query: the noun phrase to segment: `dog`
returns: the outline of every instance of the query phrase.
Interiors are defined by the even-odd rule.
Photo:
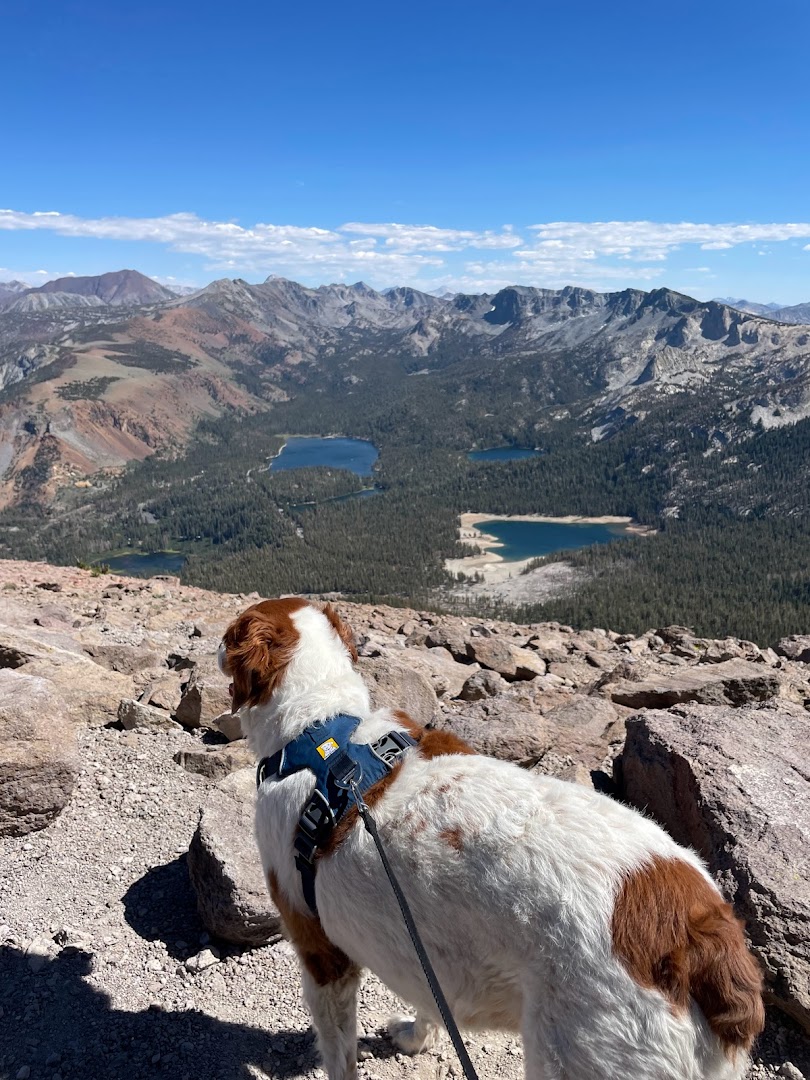
[[[296,597],[257,603],[231,622],[219,650],[219,667],[231,681],[232,706],[257,757],[270,757],[314,724],[340,714],[360,719],[352,740],[370,744],[393,729],[408,733],[416,742],[366,795],[455,1019],[461,1028],[510,1030],[522,1033],[526,1080],[736,1080],[746,1073],[750,1049],[764,1022],[761,972],[746,946],[741,924],[720,895],[702,861],[641,814],[597,792],[563,781],[530,774],[512,764],[482,756],[447,731],[420,729],[403,711],[373,710],[366,686],[353,665],[357,658],[351,631],[333,610]],[[305,900],[292,846],[299,818],[312,793],[316,774],[307,769],[261,783],[257,796],[256,832],[267,885],[299,957],[304,992],[328,1080],[354,1080],[357,1075],[356,996],[362,969],[369,969],[416,1011],[413,1018],[394,1018],[389,1030],[397,1049],[412,1055],[436,1045],[441,1033],[439,1015],[373,844],[353,806],[316,862],[316,915]]]

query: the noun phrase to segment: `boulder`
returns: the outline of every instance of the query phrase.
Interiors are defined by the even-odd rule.
[[[216,747],[204,747],[187,750],[178,750],[174,755],[174,761],[188,771],[205,777],[210,780],[219,781],[234,772],[252,766],[254,762],[254,756],[244,740],[224,746]]]
[[[229,742],[240,740],[244,737],[244,733],[242,729],[240,717],[228,711],[215,718],[211,726],[217,731],[224,735]]]
[[[810,635],[791,635],[790,637],[782,638],[775,647],[775,652],[779,655],[794,661],[810,664]]]
[[[412,669],[418,671],[428,679],[437,697],[450,699],[458,696],[466,680],[472,673],[480,670],[479,665],[474,663],[458,663],[445,648],[436,646],[428,649],[407,649],[402,660]]]
[[[172,720],[169,714],[165,711],[132,699],[121,699],[118,710],[118,719],[122,726],[126,730],[165,731],[182,731],[182,726]]]
[[[90,644],[85,646],[86,653],[99,665],[109,670],[125,674],[131,674],[159,666],[162,658],[155,651],[143,646],[120,644]]]
[[[150,682],[139,699],[143,702],[173,714],[177,711],[182,700],[183,690],[179,675],[175,674],[168,674]]]
[[[467,644],[467,656],[478,663],[484,668],[495,671],[508,680],[529,680],[546,673],[547,667],[545,660],[535,651],[524,647],[514,645],[500,637],[494,635],[489,637],[473,637]]]
[[[471,702],[494,696],[506,689],[507,685],[504,679],[496,672],[489,670],[478,670],[467,678],[457,696],[461,700]]]
[[[231,704],[227,681],[221,674],[206,669],[198,664],[192,671],[191,675],[175,713],[175,719],[184,727],[190,730],[202,727],[210,727],[215,719],[224,712],[230,711]]]
[[[590,688],[599,677],[598,672],[580,653],[578,657],[572,657],[564,662],[549,662],[548,667],[548,672],[566,681],[576,688]]]
[[[473,705],[463,713],[443,715],[436,720],[436,727],[450,730],[471,745],[477,752],[528,767],[536,763],[552,746],[543,716],[520,708],[507,699],[491,698]]]
[[[539,630],[533,633],[526,646],[536,652],[549,663],[555,662],[560,663],[566,661],[569,653],[568,644],[570,636],[554,629],[549,628]]]
[[[384,656],[376,658],[360,658],[357,667],[368,687],[374,708],[401,709],[408,713],[414,721],[423,726],[431,724],[437,712],[437,698],[430,682],[421,672],[403,662]]]
[[[468,655],[467,646],[469,637],[458,627],[436,625],[427,632],[425,643],[429,648],[445,648],[455,660],[463,663],[467,663]]]
[[[610,687],[609,694],[615,703],[632,708],[665,708],[689,702],[710,705],[739,705],[771,699],[779,694],[783,684],[778,672],[763,665],[755,665],[742,660],[732,660],[727,662],[700,665],[653,674],[640,681],[621,680]]]
[[[66,715],[60,698],[46,680],[7,670],[0,670],[0,837],[20,836],[47,826],[66,806],[76,785],[81,767],[75,726]]]
[[[467,644],[467,654],[470,659],[476,661],[481,667],[498,672],[502,676],[508,678],[514,678],[517,670],[517,665],[513,647],[505,640],[495,635],[486,637],[473,637]]]
[[[270,898],[264,878],[259,854],[254,837],[255,773],[254,768],[244,768],[230,775],[211,790],[201,811],[199,824],[191,843],[188,855],[189,874],[196,894],[200,917],[209,932],[227,941],[240,945],[259,946],[278,939],[281,933],[279,915]]]
[[[576,695],[568,702],[546,712],[544,717],[551,746],[556,753],[570,756],[578,763],[589,769],[598,769],[609,755],[620,746],[624,736],[624,725],[616,708],[604,698]]]
[[[626,798],[652,815],[680,842],[692,846],[705,857],[719,884],[745,920],[752,944],[763,964],[771,998],[810,1032],[810,830],[810,714],[794,702],[772,701],[765,705],[737,708],[690,705],[642,714],[628,719],[622,779]]]
[[[133,682],[130,677],[102,668],[88,657],[75,641],[63,641],[61,636],[43,633],[39,639],[10,627],[1,626],[0,631],[0,668],[23,670],[27,675],[45,678],[55,687],[60,698],[63,712],[91,726],[101,726],[116,721],[119,702],[124,697],[133,697]]]

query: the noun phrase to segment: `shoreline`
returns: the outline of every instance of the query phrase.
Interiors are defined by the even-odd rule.
[[[494,549],[505,546],[496,536],[482,532],[478,527],[484,521],[518,521],[553,524],[586,525],[624,525],[624,533],[632,535],[651,535],[657,530],[634,522],[634,518],[606,515],[589,517],[576,515],[555,516],[531,514],[512,515],[465,512],[459,516],[459,540],[478,549],[480,554],[458,558],[445,559],[444,570],[454,575],[462,573],[471,577],[477,573],[483,575],[485,584],[496,584],[522,574],[523,570],[539,555],[519,560],[507,560]]]

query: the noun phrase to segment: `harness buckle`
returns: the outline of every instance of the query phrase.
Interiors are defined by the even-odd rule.
[[[360,764],[351,757],[345,747],[329,759],[329,777],[339,789],[348,791],[353,783],[360,783],[363,774]]]
[[[313,792],[309,802],[302,813],[298,823],[298,831],[301,835],[296,837],[295,847],[311,860],[311,852],[314,848],[324,844],[335,825],[335,816],[327,799],[317,788]],[[299,846],[299,840],[306,840],[306,845]],[[302,846],[306,846],[309,851],[303,851]]]
[[[396,764],[404,750],[416,744],[416,740],[406,733],[392,730],[371,745],[371,749],[384,763],[390,770]]]

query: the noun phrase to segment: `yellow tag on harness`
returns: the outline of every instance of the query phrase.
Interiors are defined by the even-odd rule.
[[[334,738],[330,738],[317,747],[317,751],[324,761],[326,759],[339,749],[338,743],[336,742]]]

